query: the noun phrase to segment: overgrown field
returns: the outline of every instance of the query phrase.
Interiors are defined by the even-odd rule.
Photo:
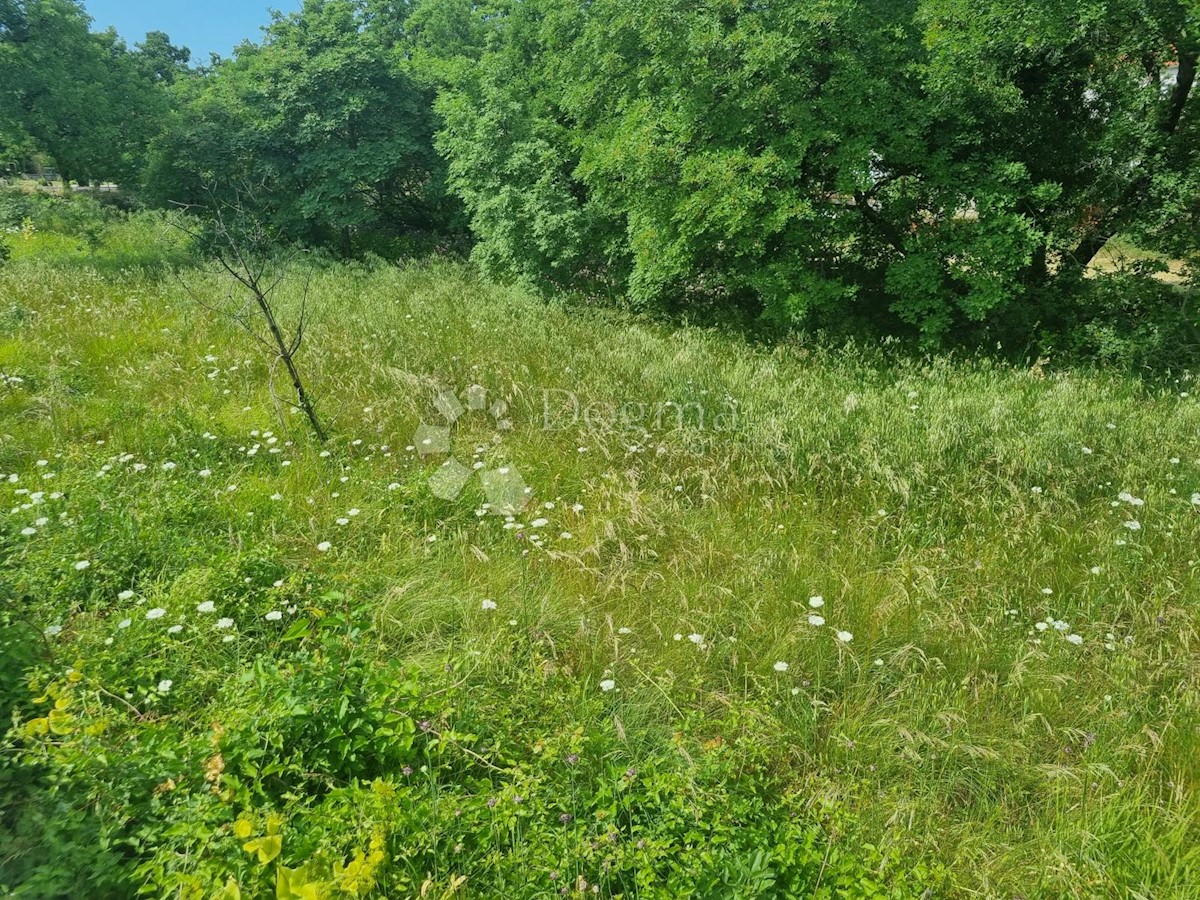
[[[0,756],[0,893],[21,897],[553,897],[1200,897],[1200,739],[1200,406],[1189,375],[1151,385],[1120,374],[1012,368],[981,359],[895,359],[887,346],[828,349],[802,339],[767,346],[697,327],[670,327],[486,285],[457,263],[296,268],[281,289],[292,309],[305,288],[316,315],[299,361],[333,436],[323,447],[271,397],[269,361],[243,332],[194,301],[230,290],[214,273],[127,268],[166,250],[128,230],[81,245],[55,234],[10,235],[15,257],[0,273],[0,698],[14,720]],[[510,519],[484,504],[506,468],[529,488],[526,508]]]

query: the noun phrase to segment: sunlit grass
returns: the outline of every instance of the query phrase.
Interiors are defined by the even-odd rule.
[[[823,348],[802,338],[768,347],[697,327],[673,329],[609,312],[543,305],[518,290],[484,285],[453,263],[299,271],[283,286],[285,316],[306,286],[316,319],[298,359],[334,437],[323,449],[271,395],[266,362],[246,336],[194,303],[178,280],[36,261],[32,252],[0,275],[0,371],[21,381],[0,388],[3,584],[62,655],[121,654],[127,632],[163,629],[155,680],[168,677],[175,702],[204,716],[230,666],[248,665],[256,641],[278,641],[294,608],[330,586],[372,603],[380,655],[463,660],[480,690],[525,671],[533,644],[564,719],[618,728],[632,745],[668,747],[683,718],[743,707],[771,737],[771,763],[803,796],[833,801],[848,812],[847,846],[869,842],[947,866],[956,896],[1196,896],[1200,878],[1196,566],[1200,529],[1200,414],[1189,377],[1155,385],[1101,372],[1027,371],[980,359],[892,359],[886,347]],[[453,455],[466,465],[516,466],[532,493],[514,523],[487,513],[477,478],[453,501],[434,497],[427,481],[447,456],[409,451],[420,423],[437,423],[436,390],[474,386],[508,402],[508,430],[485,411],[468,411],[452,426]],[[582,406],[699,404],[706,424],[638,417],[642,429],[545,417],[547,391],[571,392]],[[228,289],[212,275],[191,270],[182,280],[201,297]],[[216,641],[216,615],[233,617],[237,641]]]

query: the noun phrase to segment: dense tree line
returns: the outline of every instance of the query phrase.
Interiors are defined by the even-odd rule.
[[[263,38],[202,69],[186,69],[187,55],[156,34],[130,51],[111,33],[89,34],[83,8],[70,0],[0,0],[0,147],[49,153],[65,177],[114,177],[139,186],[147,202],[202,205],[233,192],[294,239],[353,252],[371,246],[371,236],[453,231],[468,222],[477,262],[492,277],[623,296],[640,305],[733,304],[784,322],[869,321],[919,331],[928,341],[986,326],[1069,327],[1092,306],[1113,302],[1132,317],[1139,309],[1082,274],[1108,240],[1124,234],[1142,248],[1197,263],[1200,232],[1200,103],[1195,99],[1200,9],[1193,0],[556,0],[308,0],[299,13],[277,17]]]

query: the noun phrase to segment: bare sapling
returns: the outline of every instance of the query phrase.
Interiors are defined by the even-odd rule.
[[[230,290],[221,305],[208,302],[184,282],[183,287],[198,304],[232,320],[264,347],[272,359],[269,378],[271,395],[278,408],[285,405],[303,412],[317,440],[324,443],[327,435],[301,376],[296,359],[303,343],[309,321],[308,293],[310,281],[306,278],[294,324],[285,326],[281,321],[276,293],[287,274],[295,270],[298,251],[286,249],[270,235],[260,219],[247,212],[241,193],[232,202],[215,199],[203,212],[208,228],[193,227],[185,222],[176,222],[179,227],[205,248],[221,272],[231,280]],[[286,370],[295,397],[294,401],[280,397],[275,388],[275,377],[280,364]]]

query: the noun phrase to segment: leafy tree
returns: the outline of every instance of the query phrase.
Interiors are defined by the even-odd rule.
[[[148,181],[154,195],[162,201],[204,204],[211,189],[226,190],[253,183],[264,207],[258,211],[284,232],[307,242],[333,244],[349,253],[356,235],[375,228],[441,227],[453,208],[441,187],[441,164],[431,144],[435,124],[430,93],[409,75],[404,55],[396,46],[398,23],[388,15],[396,11],[356,0],[308,0],[299,13],[275,18],[261,47],[244,42],[231,60],[220,62],[207,78],[184,87],[181,108],[156,144]]]
[[[128,181],[141,167],[141,152],[165,111],[166,97],[139,73],[133,56],[113,31],[89,33],[90,20],[79,3],[72,0],[4,0],[0,5],[0,131],[17,143],[23,138],[53,158],[65,183],[73,179],[109,178]]]
[[[572,287],[582,282],[622,290],[628,267],[620,219],[589,202],[588,190],[574,172],[578,162],[578,127],[564,106],[574,72],[561,65],[562,54],[569,52],[586,20],[584,10],[549,0],[502,0],[483,4],[464,0],[433,0],[418,8],[410,25],[415,54],[422,73],[443,86],[435,106],[443,121],[437,144],[449,161],[449,185],[464,202],[477,243],[473,256],[487,275],[547,287]]]
[[[174,83],[175,79],[187,72],[192,53],[188,48],[174,46],[165,32],[155,30],[147,33],[144,41],[135,45],[138,67],[149,80],[170,84]]]
[[[792,322],[847,311],[915,325],[930,342],[974,322],[1032,325],[1082,288],[1081,271],[1110,237],[1122,231],[1174,253],[1195,252],[1200,204],[1200,115],[1193,100],[1200,11],[1184,0],[1057,0],[1032,6],[1019,0],[717,0],[604,0],[567,4],[536,0],[484,6],[463,0],[428,0],[412,18],[426,26],[445,127],[438,139],[480,242],[476,255],[491,273],[558,286],[584,286],[599,274],[643,304],[704,298],[755,304],[768,315]]]

